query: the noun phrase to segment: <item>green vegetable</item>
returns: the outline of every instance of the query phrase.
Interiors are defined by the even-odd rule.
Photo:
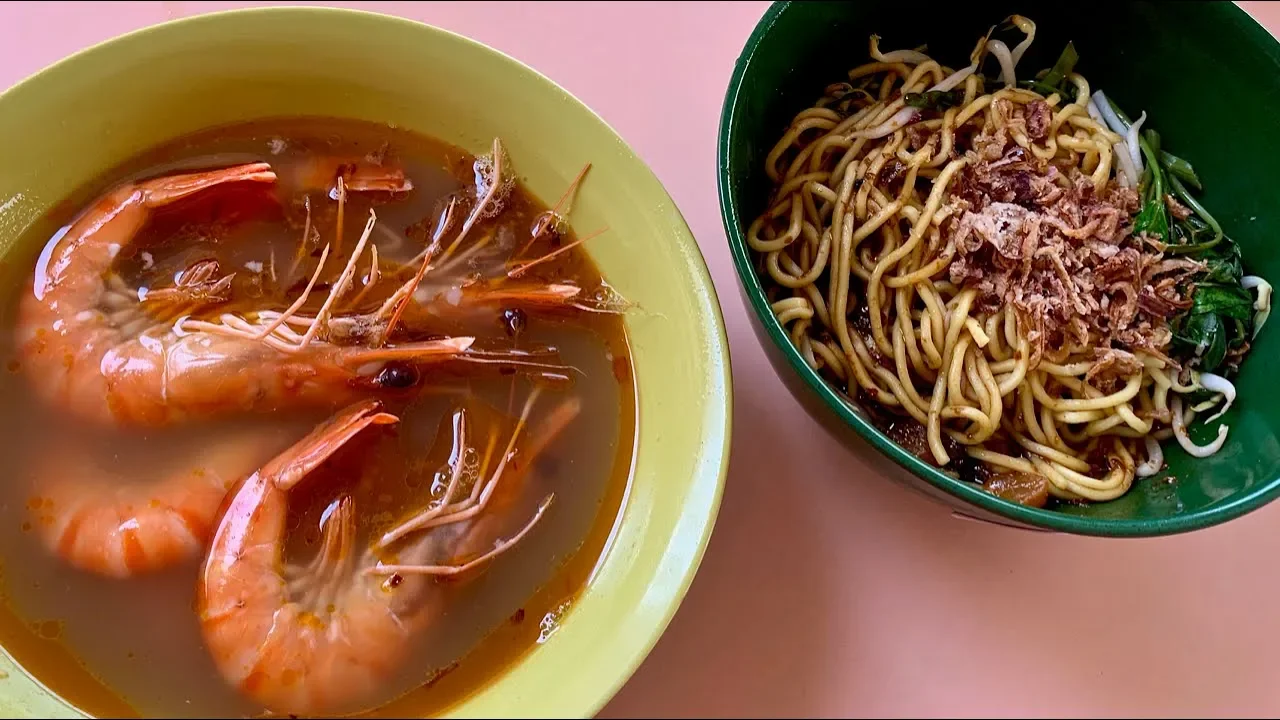
[[[1020,82],[1019,86],[1032,90],[1046,97],[1055,93],[1073,102],[1076,98],[1076,86],[1068,81],[1068,77],[1073,71],[1078,59],[1078,55],[1072,43],[1069,41],[1053,67],[1041,76],[1034,80],[1025,80]]]
[[[1175,318],[1172,324],[1175,353],[1193,358],[1198,352],[1200,371],[1217,372],[1228,350],[1240,347],[1248,335],[1252,312],[1252,297],[1238,282],[1230,284],[1220,283],[1198,283],[1193,296],[1193,307],[1182,315]]]
[[[1218,244],[1214,239],[1215,235],[1211,228],[1196,216],[1193,215],[1182,221],[1175,220],[1170,229],[1170,235],[1167,239],[1168,243],[1164,252],[1168,255],[1186,255],[1197,254],[1211,249]]]
[[[1053,86],[1058,86],[1063,83],[1072,72],[1078,61],[1078,55],[1072,42],[1068,42],[1055,64],[1043,79],[1046,84]]]
[[[1253,322],[1253,296],[1242,286],[1243,268],[1239,247],[1224,233],[1220,224],[1189,191],[1186,185],[1202,190],[1200,179],[1189,162],[1162,150],[1160,134],[1148,127],[1139,136],[1139,147],[1146,163],[1139,187],[1142,204],[1133,232],[1146,232],[1165,242],[1165,255],[1181,255],[1204,264],[1204,270],[1190,278],[1193,288],[1190,308],[1171,319],[1174,355],[1190,360],[1200,371],[1221,373],[1233,368],[1222,368],[1228,352],[1242,347],[1250,335]],[[1192,212],[1184,219],[1175,218],[1168,210],[1166,195],[1176,198]],[[1125,126],[1132,127],[1131,119],[1112,102],[1111,107]]]
[[[1214,249],[1202,253],[1197,259],[1206,264],[1206,269],[1203,278],[1205,282],[1209,282],[1229,284],[1238,284],[1243,277],[1243,270],[1241,260],[1241,254],[1237,245],[1233,242],[1227,242]]]
[[[1056,93],[1068,102],[1074,102],[1077,96],[1077,92],[1076,88],[1073,84],[1069,84],[1059,87],[1050,86],[1039,80],[1023,80],[1018,83],[1020,87],[1031,90],[1045,97],[1049,96]]]
[[[1223,361],[1227,349],[1226,340],[1226,330],[1220,317],[1213,313],[1205,313],[1183,316],[1174,321],[1174,349],[1177,354],[1192,358],[1198,351],[1200,354],[1200,365],[1202,370],[1213,371]]]
[[[912,107],[939,111],[959,105],[963,102],[964,93],[958,90],[942,91],[929,90],[922,93],[907,93],[904,97],[905,104]]]
[[[1168,213],[1165,198],[1164,174],[1158,168],[1157,157],[1146,140],[1142,140],[1139,145],[1146,160],[1150,180],[1143,183],[1142,194],[1143,204],[1134,226],[1134,233],[1146,232],[1166,242],[1170,234]]]
[[[1159,154],[1161,167],[1172,175],[1199,191],[1203,190],[1201,183],[1193,168],[1189,162],[1162,150]]]
[[[1169,176],[1170,188],[1176,198],[1197,214],[1214,234],[1213,239],[1207,243],[1207,247],[1212,247],[1225,237],[1221,226],[1211,214],[1189,193],[1176,176]]]
[[[1227,242],[1222,247],[1232,247],[1232,252],[1201,258],[1206,263],[1206,271],[1196,276],[1191,308],[1172,320],[1174,353],[1186,357],[1193,357],[1199,353],[1199,370],[1217,373],[1228,350],[1241,347],[1250,334],[1253,315],[1253,297],[1241,284],[1242,272],[1238,250],[1233,243]]]
[[[1191,315],[1212,313],[1224,318],[1233,318],[1243,322],[1251,319],[1253,301],[1250,293],[1238,284],[1230,284],[1206,282],[1198,282],[1190,311]]]

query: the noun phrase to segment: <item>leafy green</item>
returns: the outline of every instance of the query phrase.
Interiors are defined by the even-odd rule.
[[[1069,41],[1053,67],[1041,76],[1034,80],[1026,80],[1019,82],[1019,86],[1032,90],[1046,97],[1052,94],[1056,93],[1070,101],[1075,101],[1077,92],[1075,85],[1068,81],[1068,77],[1073,71],[1078,59],[1078,55],[1072,43]]]
[[[1020,87],[1031,90],[1045,97],[1049,96],[1056,93],[1068,102],[1075,102],[1077,95],[1076,87],[1072,84],[1068,84],[1058,87],[1048,85],[1040,80],[1023,80],[1018,83]]]
[[[1233,318],[1243,322],[1251,319],[1253,301],[1250,293],[1237,283],[1228,284],[1202,281],[1198,283],[1190,311],[1191,315],[1202,314],[1215,314],[1223,318]]]
[[[1237,279],[1229,282],[1205,281],[1198,282],[1192,298],[1192,307],[1185,313],[1175,318],[1172,324],[1175,353],[1191,357],[1199,354],[1201,371],[1216,372],[1222,363],[1228,350],[1240,347],[1246,339],[1252,316],[1252,298]]]
[[[1160,134],[1148,127],[1141,134],[1138,144],[1146,165],[1139,186],[1141,209],[1135,221],[1134,232],[1145,232],[1164,243],[1166,255],[1181,255],[1202,263],[1205,268],[1190,278],[1192,284],[1191,307],[1171,319],[1174,355],[1190,359],[1202,372],[1220,372],[1228,352],[1242,347],[1250,335],[1253,319],[1253,297],[1242,285],[1243,267],[1239,246],[1225,235],[1220,224],[1187,189],[1187,184],[1202,190],[1200,179],[1189,162],[1162,150]],[[1171,196],[1191,211],[1185,218],[1179,218],[1169,210],[1168,200]],[[1126,126],[1133,126],[1129,117],[1112,101],[1111,107]]]
[[[1207,265],[1203,277],[1203,282],[1234,284],[1239,283],[1243,276],[1243,271],[1240,252],[1238,246],[1233,242],[1228,242],[1202,253],[1197,259]]]
[[[1165,199],[1164,174],[1159,170],[1156,156],[1147,141],[1141,141],[1140,146],[1147,163],[1150,180],[1142,187],[1142,208],[1135,222],[1134,233],[1146,232],[1167,242],[1169,234],[1169,217]]]
[[[1226,329],[1222,320],[1216,313],[1189,314],[1176,318],[1173,324],[1173,346],[1176,353],[1189,357],[1199,354],[1202,369],[1212,372],[1224,359],[1227,348],[1226,339]]]
[[[1197,215],[1192,215],[1183,220],[1175,220],[1171,228],[1165,253],[1169,255],[1196,255],[1212,249],[1218,245],[1223,236],[1219,235],[1201,219]],[[1235,243],[1230,243],[1233,248]]]
[[[905,104],[912,107],[939,111],[959,105],[963,102],[964,92],[957,90],[944,91],[930,90],[922,93],[907,93],[904,97]]]
[[[1197,277],[1191,308],[1173,319],[1172,325],[1174,353],[1186,357],[1199,356],[1199,370],[1216,373],[1222,364],[1228,350],[1241,347],[1249,335],[1253,313],[1253,298],[1240,284],[1241,270],[1237,253],[1234,257],[1208,259],[1206,271]]]
[[[1068,42],[1055,64],[1043,79],[1046,84],[1057,87],[1061,85],[1074,70],[1079,58],[1072,42]]]
[[[1178,178],[1198,191],[1204,190],[1194,169],[1188,161],[1162,150],[1159,154],[1161,167],[1172,176]]]
[[[1197,199],[1190,194],[1177,177],[1170,175],[1169,180],[1170,187],[1175,197],[1194,212],[1213,233],[1213,239],[1208,243],[1208,247],[1212,247],[1224,238],[1224,233],[1220,225],[1212,215],[1201,205]]]

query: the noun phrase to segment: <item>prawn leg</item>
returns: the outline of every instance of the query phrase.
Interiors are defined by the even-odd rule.
[[[518,487],[521,477],[529,471],[534,461],[581,413],[581,404],[576,398],[562,401],[540,422],[540,430],[524,452],[517,452],[517,443],[529,422],[532,410],[542,390],[536,387],[529,396],[505,447],[497,459],[493,472],[489,474],[489,462],[494,455],[487,451],[477,479],[468,495],[460,498],[454,497],[459,483],[452,479],[440,503],[415,514],[381,536],[378,547],[388,548],[412,534],[437,527],[480,518],[472,523],[456,550],[455,556],[480,555],[485,560],[491,559],[524,536],[542,516],[553,498],[545,498],[531,521],[509,540],[497,540],[493,550],[477,550],[477,544],[492,542],[496,534],[494,526],[507,516],[519,495]],[[396,572],[395,566],[381,563],[369,572],[384,574]],[[423,574],[455,574],[457,570],[441,570],[437,568],[416,571]],[[483,560],[478,558],[466,565],[470,567]],[[490,438],[490,446],[495,445],[496,435]],[[459,442],[466,445],[464,436]],[[486,509],[492,511],[482,516]],[[457,432],[464,434],[464,427]]]

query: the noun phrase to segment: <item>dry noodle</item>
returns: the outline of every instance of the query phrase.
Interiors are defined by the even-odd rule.
[[[1064,500],[1106,501],[1124,495],[1136,477],[1154,474],[1164,463],[1158,442],[1174,434],[1186,450],[1202,457],[1222,447],[1226,426],[1210,446],[1193,445],[1184,428],[1196,412],[1234,400],[1234,387],[1221,376],[1194,370],[1204,346],[1191,362],[1178,361],[1171,317],[1191,305],[1176,286],[1204,269],[1204,262],[1165,252],[1168,233],[1135,229],[1140,190],[1164,207],[1165,198],[1148,192],[1158,167],[1143,173],[1137,122],[1109,123],[1116,111],[1069,65],[1057,89],[1042,94],[1016,81],[1016,66],[1034,36],[1034,23],[1017,16],[1009,19],[1026,37],[1013,49],[990,34],[979,40],[968,67],[952,71],[918,50],[882,51],[871,37],[871,62],[855,68],[812,106],[797,114],[764,163],[774,188],[769,208],[751,223],[746,239],[762,265],[774,313],[807,363],[834,382],[926,427],[926,459],[951,467],[958,452],[966,453],[994,473],[1024,473],[1041,483],[1040,496],[1015,500],[1042,505],[1047,493]],[[1118,256],[1134,261],[1131,285],[1099,288]],[[1244,287],[1258,287],[1258,310],[1269,304],[1270,287],[1258,278],[1245,278]],[[999,79],[985,78],[979,71],[987,57],[997,60]],[[1211,399],[1190,409],[1180,399],[1189,392]],[[1167,211],[1182,221],[1185,207],[1170,196]],[[1233,345],[1232,363],[1247,351],[1247,342]],[[973,200],[985,177],[989,194]]]

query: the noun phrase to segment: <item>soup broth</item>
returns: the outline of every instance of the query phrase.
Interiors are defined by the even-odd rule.
[[[210,190],[156,214],[114,260],[117,287],[143,295],[170,287],[184,270],[215,259],[218,278],[232,273],[225,302],[204,308],[193,302],[148,306],[149,317],[171,323],[184,315],[215,322],[222,312],[283,311],[304,289],[327,243],[331,257],[305,310],[313,316],[376,211],[352,288],[335,303],[345,315],[375,312],[405,279],[395,268],[415,270],[434,233],[445,238],[414,296],[449,312],[404,312],[400,334],[410,339],[464,335],[475,337],[476,362],[382,365],[406,376],[391,392],[367,391],[401,419],[395,426],[365,430],[290,494],[286,562],[305,565],[318,552],[335,497],[350,496],[356,509],[357,549],[366,549],[378,534],[444,494],[451,476],[453,437],[462,416],[476,456],[495,438],[500,453],[535,387],[540,389],[520,439],[551,439],[529,464],[516,450],[515,502],[489,508],[501,521],[501,538],[511,537],[529,522],[546,496],[555,495],[542,518],[517,544],[474,571],[429,582],[429,627],[414,638],[408,660],[389,674],[376,696],[332,711],[392,716],[436,714],[466,696],[554,633],[605,550],[630,478],[634,431],[634,387],[620,303],[581,248],[573,247],[517,275],[522,286],[576,282],[591,299],[588,306],[551,309],[499,302],[473,306],[467,288],[504,282],[513,259],[542,258],[576,240],[566,225],[538,232],[548,208],[517,183],[499,189],[501,212],[484,213],[452,251],[448,245],[492,179],[492,158],[477,158],[451,145],[385,126],[329,119],[283,119],[210,130],[151,150],[77,193],[23,238],[2,265],[5,286],[19,288],[4,305],[0,344],[9,372],[0,373],[0,435],[8,476],[0,488],[0,643],[38,680],[79,709],[97,716],[231,717],[263,714],[264,708],[223,678],[205,645],[196,613],[201,556],[161,571],[117,580],[77,569],[42,542],[37,525],[43,489],[71,458],[120,486],[155,481],[237,443],[257,442],[264,460],[285,449],[343,406],[254,407],[150,427],[94,422],[73,415],[32,390],[21,346],[15,338],[16,309],[42,250],[95,198],[121,181],[257,161],[270,163],[280,178],[270,189],[234,187]],[[317,158],[347,158],[402,169],[414,188],[400,193],[344,191],[341,236],[334,187],[313,185],[307,170]],[[557,435],[557,411],[575,401],[581,410]],[[375,247],[382,278],[364,293],[372,265],[370,246]],[[528,352],[523,364],[493,358],[513,350]],[[352,342],[378,344],[352,329]],[[212,397],[209,403],[235,405],[237,399]],[[457,217],[445,223],[451,197]],[[507,156],[507,176],[520,162]]]

